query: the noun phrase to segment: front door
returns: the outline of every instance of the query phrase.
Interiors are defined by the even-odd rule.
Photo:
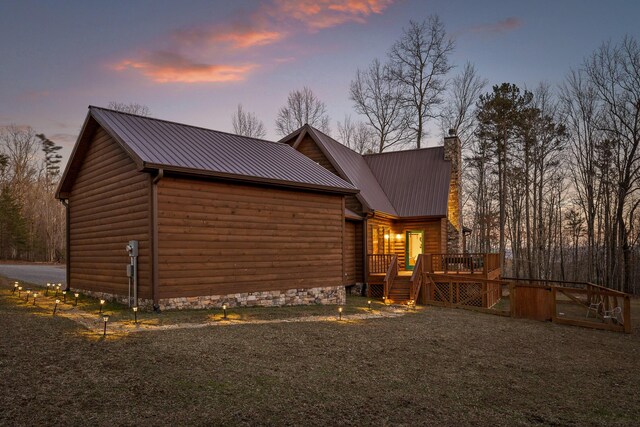
[[[413,231],[407,231],[406,234],[406,253],[405,251],[406,269],[409,270],[413,270],[419,254],[422,254],[424,251],[424,230],[415,230]]]

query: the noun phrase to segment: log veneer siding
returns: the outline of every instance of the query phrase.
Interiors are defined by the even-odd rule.
[[[335,286],[342,286],[343,203],[340,195],[294,191],[232,183],[194,180],[185,178],[166,176],[157,183],[158,223],[158,262],[159,298],[211,295],[225,295],[237,293]]]
[[[149,234],[149,175],[138,171],[134,162],[113,138],[102,129],[98,127],[92,139],[69,195],[69,225],[70,286],[76,289],[124,295],[128,294],[128,278],[126,274],[126,267],[130,260],[124,247],[129,240],[139,240],[138,277],[138,297],[151,298],[151,288]]]

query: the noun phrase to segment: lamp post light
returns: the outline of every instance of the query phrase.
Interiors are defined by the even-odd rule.
[[[75,301],[74,305],[77,306],[78,302],[79,293],[75,293],[74,295],[75,299]]]
[[[60,301],[61,300],[57,299],[56,298],[54,307],[53,312],[53,316],[55,316],[57,309],[57,307],[60,302]]]
[[[132,309],[134,314],[134,323],[137,324],[137,318],[138,306],[134,306]]]
[[[339,307],[338,309],[339,315],[339,320],[342,320],[342,317],[343,307]]]
[[[222,307],[223,309],[223,319],[227,320],[227,305],[225,304],[224,303]]]
[[[49,283],[47,283],[46,286],[45,296],[48,296],[48,294],[51,284]]]
[[[18,288],[18,298],[20,298],[22,289],[23,289],[20,285]]]
[[[104,326],[103,337],[106,337],[107,325],[108,319],[109,321],[109,316],[105,316],[107,315],[103,316]]]
[[[33,295],[33,304],[35,307],[36,303],[36,299],[38,295],[38,293],[34,292]]]
[[[100,308],[99,313],[102,314],[103,308],[104,305],[106,301],[104,299],[100,299]]]
[[[14,282],[14,286],[12,290],[12,294],[16,294],[15,293],[19,286],[18,282]]]

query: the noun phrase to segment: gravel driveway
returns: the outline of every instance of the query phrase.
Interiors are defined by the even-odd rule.
[[[28,282],[39,285],[46,285],[47,282],[66,284],[66,269],[64,265],[50,265],[28,264],[0,264],[0,275],[4,276],[11,279]]]

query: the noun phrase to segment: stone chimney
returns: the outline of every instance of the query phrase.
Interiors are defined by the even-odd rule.
[[[462,183],[461,172],[462,165],[461,152],[461,144],[460,140],[456,134],[455,130],[451,129],[448,136],[444,138],[444,160],[451,162],[451,171],[448,202],[448,209],[447,216],[448,222],[447,251],[450,253],[461,253],[465,250],[462,217],[462,200],[461,187]]]

